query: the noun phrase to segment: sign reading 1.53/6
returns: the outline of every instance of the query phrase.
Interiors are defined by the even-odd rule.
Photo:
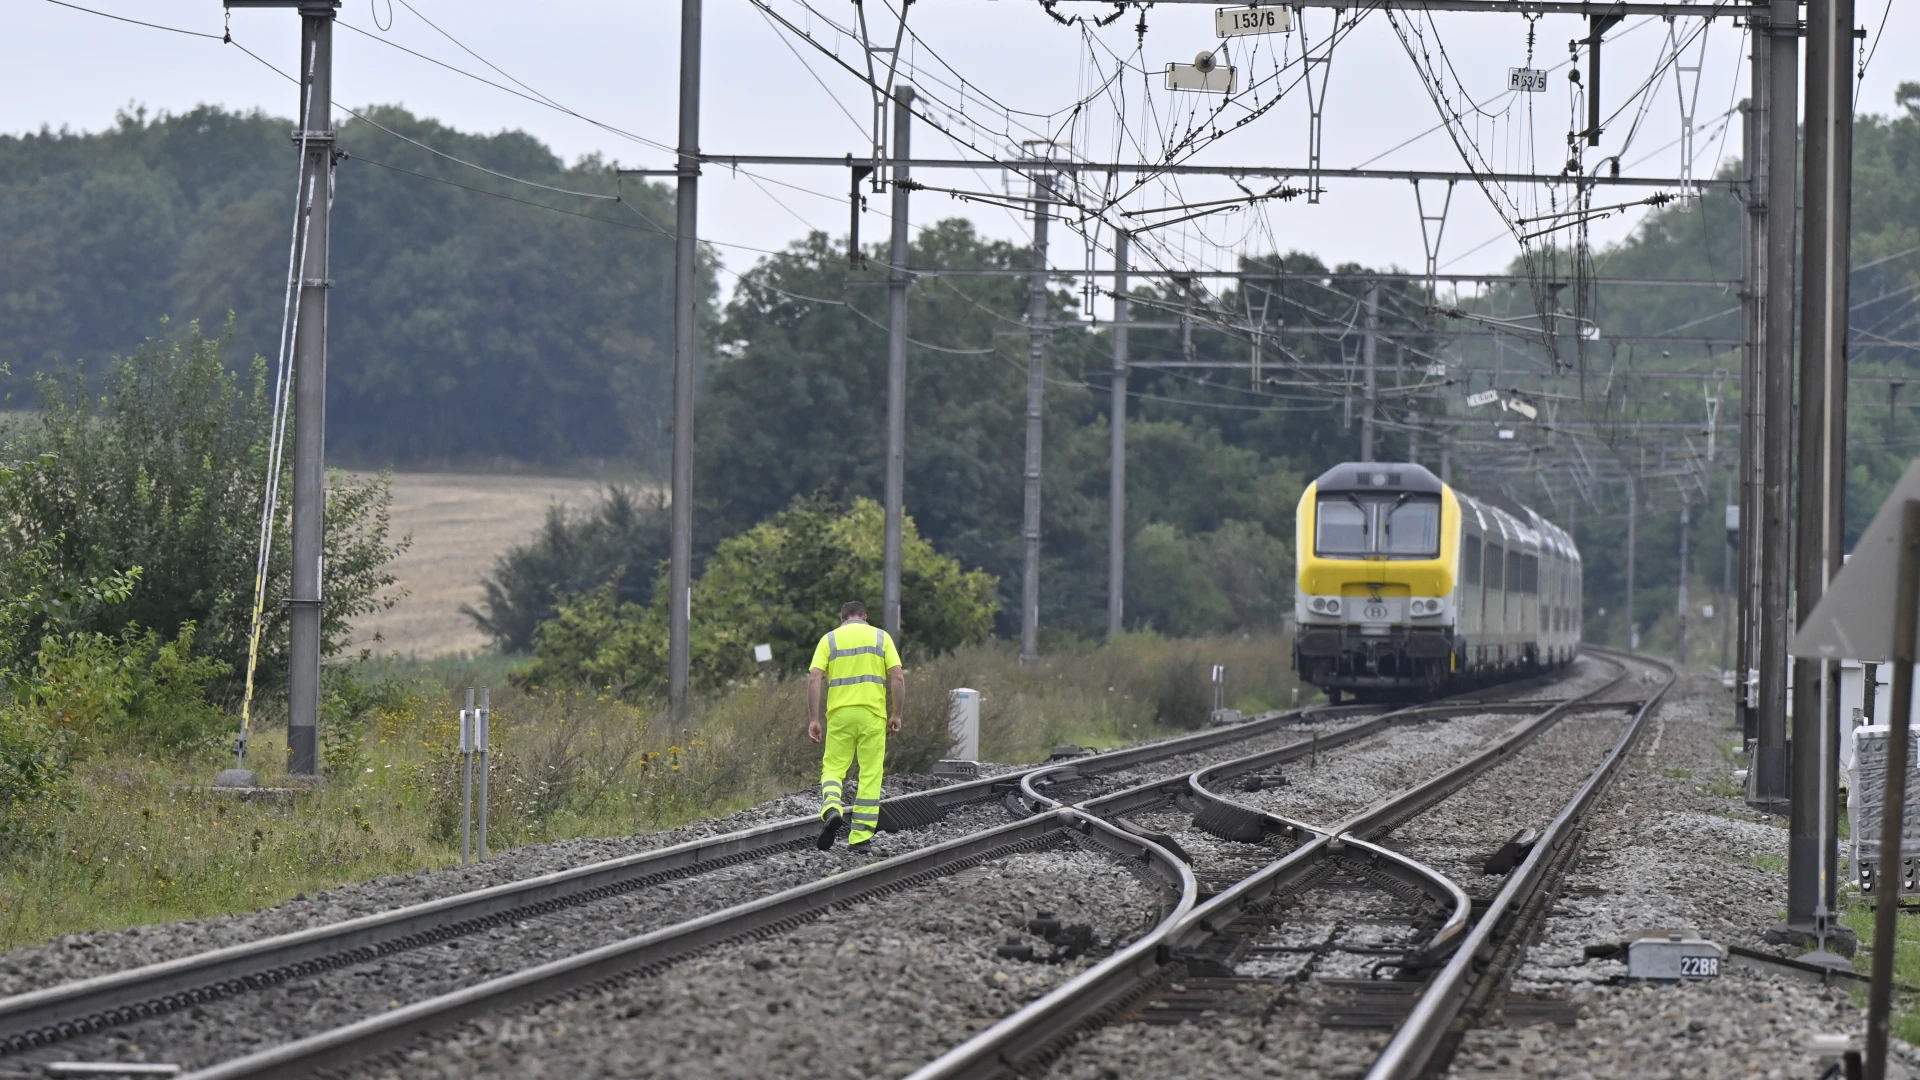
[[[1286,7],[1269,7],[1250,6],[1246,7],[1216,9],[1216,33],[1221,37],[1255,34],[1287,32],[1290,28],[1291,9]]]

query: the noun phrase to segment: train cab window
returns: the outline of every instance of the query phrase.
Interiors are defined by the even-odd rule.
[[[1315,551],[1320,556],[1359,557],[1373,553],[1371,532],[1372,508],[1345,497],[1327,497],[1317,501]]]
[[[1414,558],[1436,558],[1439,553],[1440,506],[1437,501],[1415,500],[1394,503],[1383,507],[1380,541],[1380,552],[1391,557]]]
[[[1461,557],[1463,583],[1470,586],[1479,586],[1481,579],[1482,541],[1480,536],[1468,535],[1464,538]]]

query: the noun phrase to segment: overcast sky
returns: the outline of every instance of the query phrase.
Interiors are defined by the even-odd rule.
[[[347,0],[337,35],[335,98],[344,104],[397,103],[466,131],[527,130],[568,159],[596,152],[640,168],[670,165],[667,153],[493,88],[388,46],[388,41],[502,82],[421,16],[509,75],[580,114],[665,145],[675,141],[679,4],[674,0],[551,0],[539,4],[486,0]],[[977,145],[1005,153],[1024,124],[1060,135],[1079,156],[1131,160],[1165,149],[1165,130],[1216,99],[1164,90],[1159,69],[1217,45],[1211,7],[1163,4],[1148,11],[1143,50],[1135,55],[1137,10],[1102,30],[1057,25],[1035,0],[918,0],[909,19],[920,39],[902,51],[907,77],[939,96],[930,109]],[[103,129],[129,103],[176,112],[204,102],[293,115],[295,88],[234,47],[119,22],[40,0],[0,0],[8,16],[0,40],[0,130]],[[710,153],[843,155],[867,153],[867,89],[806,40],[778,31],[749,0],[706,0],[702,146]],[[1304,249],[1330,260],[1416,268],[1423,262],[1420,220],[1408,182],[1334,180],[1317,206],[1300,199],[1160,230],[1159,257],[1221,266],[1239,250]],[[1436,125],[1439,115],[1404,44],[1383,14],[1372,13],[1340,40],[1325,71],[1324,163],[1458,170],[1463,152]],[[1544,94],[1506,95],[1508,68],[1526,63],[1529,24],[1521,17],[1442,14],[1409,22],[1452,96],[1463,90],[1495,114],[1468,131],[1490,168],[1560,170],[1571,106],[1564,68],[1555,71]],[[845,232],[847,172],[838,168],[756,168],[757,179],[709,168],[702,190],[700,231],[736,270],[815,227]],[[1263,105],[1282,87],[1281,101],[1200,152],[1196,163],[1305,165],[1309,100],[1298,80],[1299,31],[1258,41],[1237,38],[1228,51],[1246,83],[1264,80]],[[1697,100],[1696,176],[1738,152],[1739,127],[1722,119],[1745,92],[1745,31],[1723,17],[1708,29]],[[1631,175],[1677,176],[1680,107],[1671,64],[1644,103],[1616,116],[1586,166],[1620,150]],[[1446,224],[1440,262],[1461,271],[1503,269],[1518,249],[1483,192],[1462,185]],[[1860,93],[1861,110],[1888,113],[1899,81],[1920,79],[1920,4],[1895,3]],[[1650,20],[1622,25],[1604,50],[1603,106],[1610,115],[1655,72],[1669,37],[1666,24]],[[298,19],[284,9],[233,13],[232,37],[286,72],[296,68]],[[84,0],[97,10],[218,35],[224,18],[218,0]],[[856,18],[848,0],[768,0],[827,48],[858,64],[859,48],[831,25]],[[993,236],[1024,237],[1029,226],[1013,212],[929,192],[915,195],[915,222],[964,213]],[[1546,16],[1536,24],[1535,66],[1561,65],[1584,20]],[[1135,208],[1235,194],[1225,180],[1146,188],[1125,204]],[[923,182],[978,191],[1010,190],[1002,173],[923,173]],[[963,147],[924,125],[913,133],[916,155],[963,156]],[[1073,124],[1063,111],[1098,88],[1122,60],[1134,66],[1109,93],[1093,94]],[[1084,242],[1067,236],[1054,247],[1055,267],[1082,265]],[[876,197],[862,227],[868,240],[886,235],[885,201]],[[1595,225],[1596,239],[1618,238],[1633,226],[1631,214]],[[1882,24],[1882,3],[1858,0],[1870,41]],[[1305,27],[1317,52],[1333,16],[1316,10]],[[1098,16],[1107,5],[1067,2],[1059,10]],[[1544,190],[1501,194],[1545,209]],[[892,31],[884,1],[868,0],[868,12]],[[352,199],[352,165],[343,172],[339,197]],[[1681,19],[1683,40],[1701,24]]]

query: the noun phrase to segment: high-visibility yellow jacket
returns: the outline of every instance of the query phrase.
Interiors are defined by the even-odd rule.
[[[843,708],[864,708],[884,718],[887,714],[887,672],[902,664],[894,642],[883,629],[850,619],[821,638],[812,659],[811,669],[824,672],[827,684],[826,710],[829,715]]]

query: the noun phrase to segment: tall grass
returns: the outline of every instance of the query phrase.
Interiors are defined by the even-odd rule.
[[[467,685],[492,684],[489,822],[493,850],[572,837],[619,835],[667,828],[812,787],[818,776],[819,747],[805,737],[806,680],[750,680],[696,700],[688,721],[676,724],[659,702],[625,700],[608,688],[529,692],[508,684],[502,660],[483,657],[434,663],[364,662],[329,697],[326,786],[283,802],[243,802],[203,787],[230,759],[210,750],[184,759],[105,753],[78,764],[70,809],[50,811],[0,865],[0,947],[31,943],[68,933],[254,909],[338,884],[458,862],[461,763],[455,750],[458,706]],[[1060,744],[1107,747],[1200,727],[1212,708],[1211,666],[1225,664],[1227,703],[1250,711],[1286,705],[1295,688],[1284,637],[1224,637],[1187,641],[1136,635],[1107,645],[1073,647],[1025,665],[1002,643],[971,647],[910,669],[905,729],[889,743],[889,769],[921,772],[947,753],[947,692],[962,685],[982,692],[982,758],[1005,762],[1036,762]],[[280,731],[258,728],[249,764],[264,770],[285,758]]]

